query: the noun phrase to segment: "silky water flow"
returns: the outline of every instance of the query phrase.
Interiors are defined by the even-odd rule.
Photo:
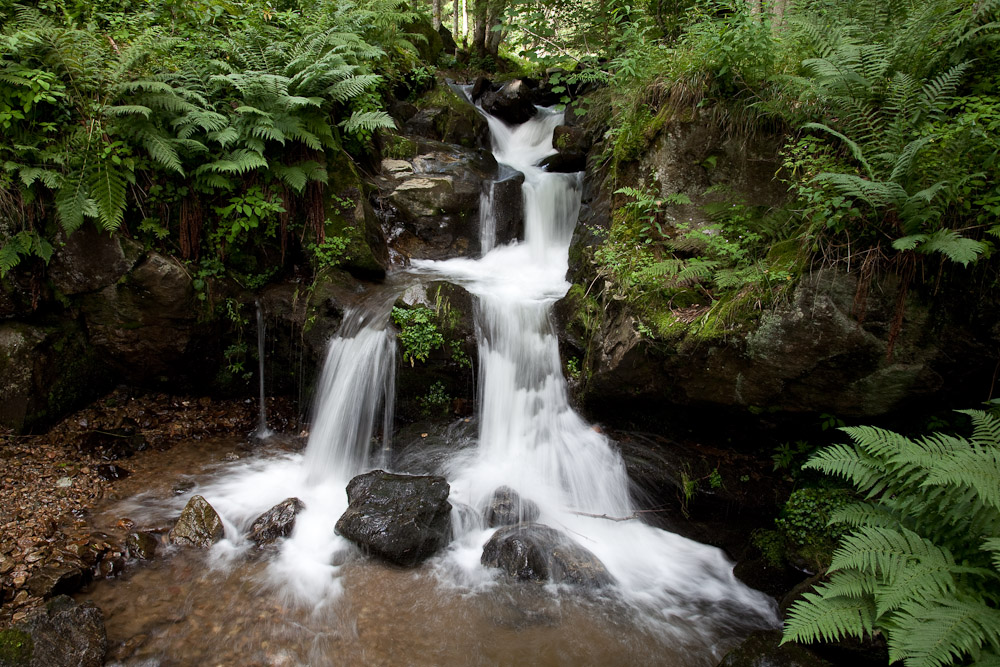
[[[216,611],[212,627],[228,628],[241,652],[285,664],[653,664],[711,667],[739,639],[755,629],[777,627],[774,601],[738,582],[723,552],[635,520],[624,463],[608,439],[583,420],[570,406],[551,317],[551,305],[567,292],[568,249],[579,212],[582,174],[549,173],[536,165],[553,151],[551,133],[562,120],[562,113],[541,108],[535,119],[513,128],[487,115],[497,162],[524,173],[525,240],[497,246],[492,228],[483,231],[483,257],[414,262],[411,272],[346,314],[341,329],[328,345],[306,451],[258,457],[217,468],[189,492],[203,494],[223,518],[227,536],[208,553],[208,567],[191,574],[202,555],[181,552],[140,576],[169,589],[187,576],[187,608],[201,604]],[[455,534],[449,547],[417,570],[403,571],[364,558],[332,528],[347,506],[345,487],[353,475],[387,465],[398,357],[388,314],[404,282],[447,279],[475,295],[479,359],[477,434],[472,443],[456,444],[436,467],[450,482]],[[554,528],[599,557],[615,584],[598,592],[511,582],[479,563],[483,546],[493,532],[481,519],[494,491],[505,485],[539,506],[538,522]],[[255,517],[290,496],[305,503],[290,537],[271,556],[255,557],[244,535]],[[190,655],[198,626],[184,633],[173,620],[160,629],[152,621],[140,629],[150,637],[149,656]],[[141,497],[125,509],[136,515],[174,516],[189,494],[152,509]],[[493,224],[491,189],[484,190],[482,225]],[[262,605],[271,611],[253,616]]]

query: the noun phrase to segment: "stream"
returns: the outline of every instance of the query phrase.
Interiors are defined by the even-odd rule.
[[[85,595],[104,609],[109,641],[125,664],[326,665],[644,665],[711,666],[752,630],[778,626],[774,601],[737,581],[723,552],[629,518],[634,515],[625,467],[614,446],[571,408],[551,315],[552,304],[565,294],[568,249],[579,210],[582,175],[549,173],[535,165],[552,152],[551,131],[562,122],[562,113],[542,108],[533,120],[513,128],[488,116],[496,161],[524,173],[525,240],[493,248],[493,232],[484,230],[482,258],[418,262],[346,317],[341,331],[330,341],[305,452],[266,443],[238,461],[185,459],[175,474],[191,475],[185,488],[150,488],[107,509],[106,518],[127,516],[140,527],[168,526],[192,494],[202,494],[223,517],[227,536],[207,552],[167,546],[164,556],[116,581],[99,582]],[[348,506],[344,488],[354,475],[390,464],[397,349],[388,313],[405,284],[442,279],[462,286],[476,297],[476,327],[479,344],[478,402],[474,436],[455,441],[446,455],[417,465],[445,476],[451,486],[453,537],[450,546],[414,570],[382,565],[334,532],[333,525]],[[609,572],[614,584],[600,589],[512,581],[480,563],[483,546],[494,532],[482,518],[496,489],[509,487],[538,506],[538,521],[594,554]],[[256,551],[244,535],[257,516],[290,496],[305,503],[291,535],[271,550]],[[494,217],[484,195],[483,226]]]

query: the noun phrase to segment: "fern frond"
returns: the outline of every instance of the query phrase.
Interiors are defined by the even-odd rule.
[[[828,133],[842,141],[848,148],[855,159],[861,164],[869,178],[874,178],[872,168],[868,163],[859,145],[854,141],[843,134],[823,124],[817,123],[808,123],[803,126],[803,129],[812,129]]]
[[[875,612],[874,607],[867,597],[860,598],[826,595],[824,586],[820,585],[817,593],[805,593],[802,598],[791,606],[787,613],[782,644],[791,641],[795,641],[807,643],[817,641],[836,641],[845,637],[863,638],[867,634],[872,634]]]
[[[99,220],[103,229],[107,231],[114,231],[120,226],[123,219],[126,202],[126,176],[106,160],[98,160],[88,175],[88,184],[91,195],[97,207]]]
[[[969,416],[972,422],[973,430],[970,440],[973,444],[982,447],[991,447],[995,448],[1000,447],[1000,419],[992,414],[981,410],[960,410],[959,413]]]
[[[813,469],[844,478],[864,493],[879,484],[885,471],[884,465],[870,456],[864,455],[852,445],[836,444],[824,448],[815,454],[803,465],[803,469]]]
[[[382,129],[396,129],[396,125],[393,119],[384,111],[373,111],[363,112],[353,111],[351,117],[340,123],[340,125],[347,133],[355,133],[361,131],[374,131]]]
[[[67,235],[75,231],[83,224],[85,216],[97,217],[98,211],[96,206],[90,197],[88,189],[81,173],[76,173],[64,179],[55,195],[55,203],[61,227]]]
[[[991,608],[979,600],[967,600],[942,598],[929,601],[912,601],[901,608],[894,619],[894,629],[888,640],[890,661],[904,660],[908,667],[946,667],[960,662],[970,655],[977,655],[984,646],[1000,646],[1000,610]]]

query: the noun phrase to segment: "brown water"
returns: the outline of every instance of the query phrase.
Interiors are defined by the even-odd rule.
[[[432,565],[405,571],[352,554],[339,572],[342,594],[316,608],[299,606],[265,583],[266,556],[240,560],[234,565],[212,567],[208,552],[163,546],[152,564],[134,563],[120,579],[98,582],[77,597],[94,601],[104,610],[109,646],[108,659],[130,665],[504,665],[662,665],[692,667],[715,665],[726,650],[740,641],[742,632],[700,634],[697,614],[669,621],[647,622],[643,613],[612,598],[530,584],[499,583],[477,591],[459,588],[436,576]],[[124,517],[162,501],[163,517],[148,514],[136,527],[165,527],[176,513],[177,486],[218,475],[233,458],[246,456],[236,441],[225,439],[184,444],[136,466],[135,473],[118,488],[123,497],[93,519],[96,526],[108,529]]]

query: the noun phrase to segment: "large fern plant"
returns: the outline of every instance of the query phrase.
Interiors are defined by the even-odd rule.
[[[992,413],[969,410],[973,428],[970,438],[939,433],[915,439],[874,427],[844,428],[854,442],[825,448],[804,466],[846,479],[864,499],[837,512],[832,520],[853,528],[834,553],[828,579],[790,608],[785,626],[784,641],[834,641],[848,636],[861,638],[881,631],[887,638],[891,662],[901,661],[908,667],[933,667],[970,664],[1000,666],[1000,420]]]

